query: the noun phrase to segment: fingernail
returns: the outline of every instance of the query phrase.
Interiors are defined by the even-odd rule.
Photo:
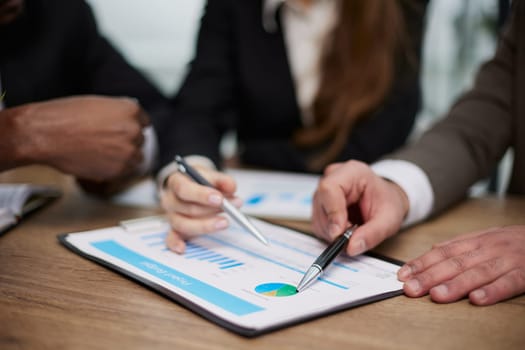
[[[177,241],[176,243],[171,245],[170,248],[170,249],[178,254],[183,254],[185,250],[185,243],[182,241]]]
[[[214,226],[216,230],[226,229],[224,228],[228,227],[228,221],[225,219],[220,219],[216,221]]]
[[[474,299],[479,302],[484,300],[487,296],[487,294],[484,289],[477,289],[471,293],[471,299]]]
[[[418,280],[414,279],[408,280],[405,284],[408,290],[412,292],[413,293],[419,293],[421,289],[421,286]]]
[[[442,297],[446,297],[448,294],[448,288],[446,285],[442,284],[437,286],[433,288],[432,287],[432,292]]]
[[[399,279],[404,280],[408,279],[412,273],[411,267],[409,265],[405,265],[401,267],[402,268],[398,271],[398,275]]]
[[[365,241],[361,239],[353,243],[352,248],[350,251],[350,255],[354,256],[359,255],[363,253],[367,250]]]
[[[236,197],[232,199],[231,202],[235,207],[240,208],[243,204],[243,200],[241,198],[237,197]]]
[[[209,196],[208,199],[210,203],[216,205],[220,205],[222,202],[222,197],[216,194],[213,194]]]
[[[334,237],[340,234],[341,234],[341,230],[338,224],[332,223],[329,226],[328,233],[330,237]]]

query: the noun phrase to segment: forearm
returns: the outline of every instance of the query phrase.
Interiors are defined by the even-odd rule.
[[[28,105],[18,107],[5,109],[0,111],[0,171],[3,171],[36,162],[36,151],[33,146],[33,140],[24,136],[23,125],[24,115],[29,114],[32,108]]]

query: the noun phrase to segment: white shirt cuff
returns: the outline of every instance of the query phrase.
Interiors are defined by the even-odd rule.
[[[429,179],[422,169],[416,165],[407,161],[399,160],[383,160],[376,163],[372,164],[371,168],[376,174],[393,182],[400,186],[407,196],[409,203],[409,211],[403,223],[404,227],[414,224],[424,219],[430,215],[433,206],[434,196],[432,188]]]
[[[137,172],[139,175],[143,175],[152,171],[158,155],[158,142],[156,134],[152,126],[148,126],[143,129],[144,140],[144,144],[142,146],[143,162],[137,167]]]
[[[165,182],[170,175],[178,171],[178,167],[176,162],[172,161],[162,168],[159,172],[156,180],[157,184],[157,188],[159,191],[163,189],[165,185]],[[214,163],[208,158],[204,156],[194,155],[184,157],[185,161],[192,166],[196,166],[196,165],[210,168],[211,169],[216,169]]]

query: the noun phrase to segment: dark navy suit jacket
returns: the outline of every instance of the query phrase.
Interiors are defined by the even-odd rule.
[[[291,143],[292,133],[301,127],[301,119],[281,26],[274,32],[266,32],[262,25],[262,0],[209,0],[201,24],[195,56],[188,75],[173,103],[175,118],[179,126],[172,133],[172,150],[182,155],[199,154],[209,156],[219,166],[221,162],[218,147],[223,131],[235,128],[239,140],[241,160],[244,164],[291,171],[306,171],[307,153]],[[405,64],[400,65],[393,86],[384,103],[367,118],[355,126],[337,160],[355,159],[370,162],[403,145],[412,128],[420,103],[420,91],[417,62],[416,67]],[[417,61],[420,55],[426,1],[410,5],[404,0],[403,7],[410,41]]]

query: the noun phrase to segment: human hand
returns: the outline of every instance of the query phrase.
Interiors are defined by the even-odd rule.
[[[398,272],[398,278],[405,283],[404,288],[406,295],[413,297],[418,297],[429,293],[433,301],[441,303],[453,302],[467,295],[472,303],[476,305],[490,305],[525,292],[525,225],[494,228],[462,235],[454,239],[437,244],[428,252],[404,265]]]
[[[166,241],[168,248],[180,254],[184,252],[185,248],[184,240],[202,234],[224,229],[228,227],[230,221],[223,215],[219,215],[222,211],[221,207],[224,197],[233,199],[232,203],[240,208],[241,200],[233,197],[236,187],[235,181],[229,175],[201,166],[193,166],[197,171],[215,187],[213,188],[201,185],[179,172],[174,173],[167,178],[166,188],[161,191],[161,204],[167,213],[171,226],[171,230],[168,234]]]
[[[351,160],[345,163],[331,164],[325,171],[323,178],[321,179],[314,195],[312,221],[314,233],[330,242],[350,224],[357,223],[363,224],[357,228],[349,242],[347,249],[347,253],[352,256],[360,254],[374,247],[398,231],[408,211],[408,199],[399,186],[376,175],[369,166],[361,162]]]
[[[127,98],[115,98],[96,96],[79,96],[51,100],[44,102],[32,103],[8,109],[4,122],[8,130],[11,155],[16,155],[22,164],[36,163],[49,165],[79,178],[99,182],[124,177],[133,173],[142,160],[141,146],[144,140],[142,130],[149,122],[146,114],[134,100]]]

